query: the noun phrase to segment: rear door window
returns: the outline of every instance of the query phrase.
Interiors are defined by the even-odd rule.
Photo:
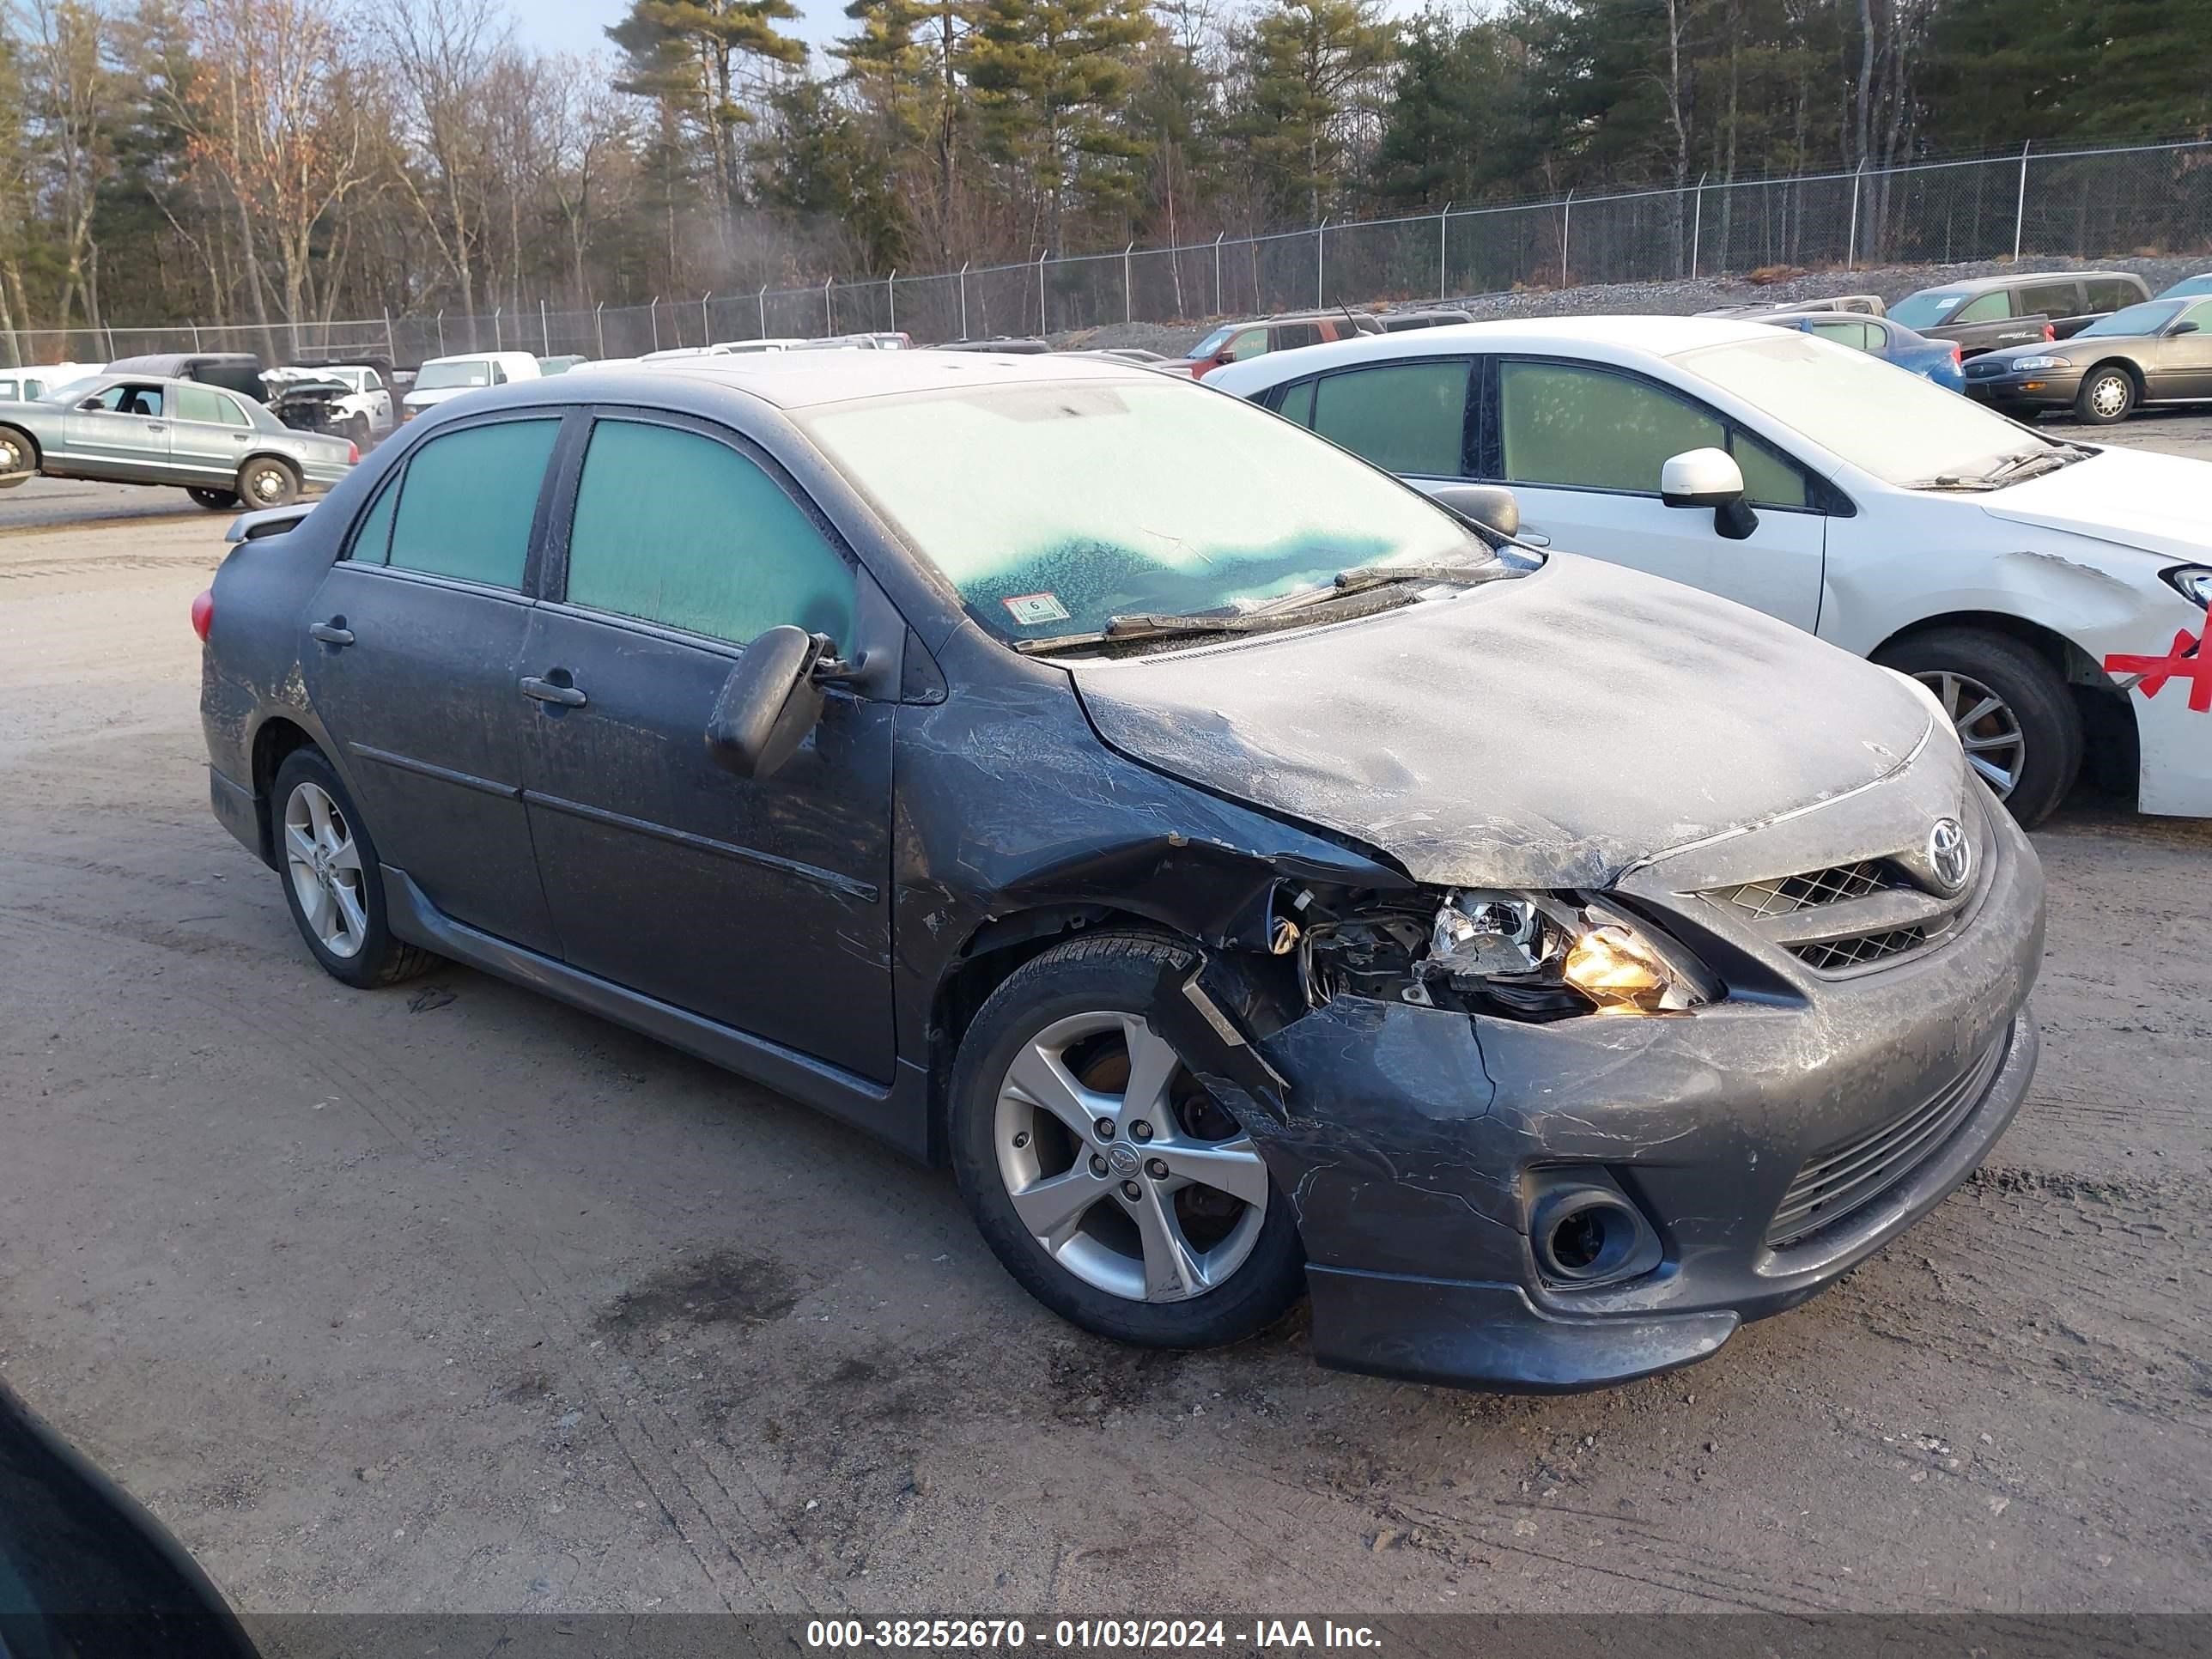
[[[1450,477],[1462,477],[1469,359],[1384,365],[1325,376],[1313,388],[1312,429],[1386,470],[1398,474]]]
[[[2066,318],[2079,314],[2082,309],[2081,284],[2071,281],[2027,285],[2018,290],[2014,315],[2042,315],[2051,318]]]
[[[1814,321],[1808,331],[1817,336],[1861,351],[1874,352],[1879,349],[1881,338],[1880,331],[1863,322],[1853,319],[1839,318]]]
[[[1309,380],[1296,383],[1286,390],[1278,406],[1278,411],[1286,418],[1304,426],[1311,426],[1315,394],[1315,381]]]
[[[388,563],[401,568],[518,591],[522,587],[531,532],[546,467],[561,422],[555,417],[474,426],[433,438],[407,459],[390,538]]]
[[[222,406],[226,400],[210,388],[196,385],[181,385],[173,389],[173,417],[178,420],[216,424],[224,421]]]
[[[775,626],[791,624],[849,645],[854,597],[854,571],[810,516],[761,465],[728,444],[693,430],[641,422],[606,419],[595,425],[586,458],[569,537],[566,601],[742,645]]]
[[[2086,283],[2088,309],[2094,312],[2109,313],[2141,301],[2145,295],[2133,285],[2126,283],[2106,279]]]
[[[1273,349],[1285,350],[1304,347],[1320,343],[1322,337],[1320,328],[1313,323],[1293,323],[1276,325],[1273,331]]]

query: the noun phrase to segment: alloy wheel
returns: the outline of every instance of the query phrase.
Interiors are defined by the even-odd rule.
[[[2000,801],[2008,798],[2019,783],[2027,753],[2026,740],[2018,715],[2005,701],[1977,678],[1951,672],[1930,670],[1914,676],[1933,691],[1952,720],[1971,766]]]
[[[333,957],[348,959],[358,955],[365,944],[368,926],[361,856],[339,805],[324,789],[311,781],[296,784],[285,805],[284,845],[289,875],[301,914],[313,935]]]
[[[999,1085],[994,1127],[999,1170],[1023,1228],[1068,1273],[1098,1290],[1135,1302],[1184,1301],[1220,1286],[1245,1263],[1260,1236],[1270,1192],[1267,1169],[1251,1139],[1188,1072],[1171,1045],[1139,1016],[1103,1011],[1057,1019],[1037,1033],[1016,1055]]]

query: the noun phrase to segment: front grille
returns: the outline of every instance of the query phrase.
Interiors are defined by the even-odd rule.
[[[1928,935],[1925,928],[1915,926],[1897,929],[1787,947],[1792,954],[1818,971],[1838,971],[1902,954],[1927,943]]]
[[[1794,1178],[1770,1224],[1765,1239],[1769,1249],[1783,1249],[1865,1207],[1903,1180],[1933,1153],[1981,1100],[2006,1047],[2002,1036],[1966,1072],[1927,1102],[1885,1123],[1814,1155]]]
[[[1757,920],[1861,897],[1876,891],[1911,885],[1882,860],[1865,860],[1845,866],[1743,884],[1714,891],[1711,896],[1747,911]]]

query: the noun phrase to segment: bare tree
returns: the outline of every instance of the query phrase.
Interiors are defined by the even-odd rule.
[[[488,143],[477,106],[481,89],[511,40],[512,21],[495,0],[401,0],[383,14],[383,34],[409,132],[428,177],[418,179],[416,167],[402,167],[398,180],[454,279],[474,342]]]

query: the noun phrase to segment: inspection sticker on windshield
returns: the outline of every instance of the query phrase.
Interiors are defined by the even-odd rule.
[[[1048,592],[1006,598],[1001,602],[1018,624],[1030,625],[1068,620],[1071,614],[1054,594]]]

